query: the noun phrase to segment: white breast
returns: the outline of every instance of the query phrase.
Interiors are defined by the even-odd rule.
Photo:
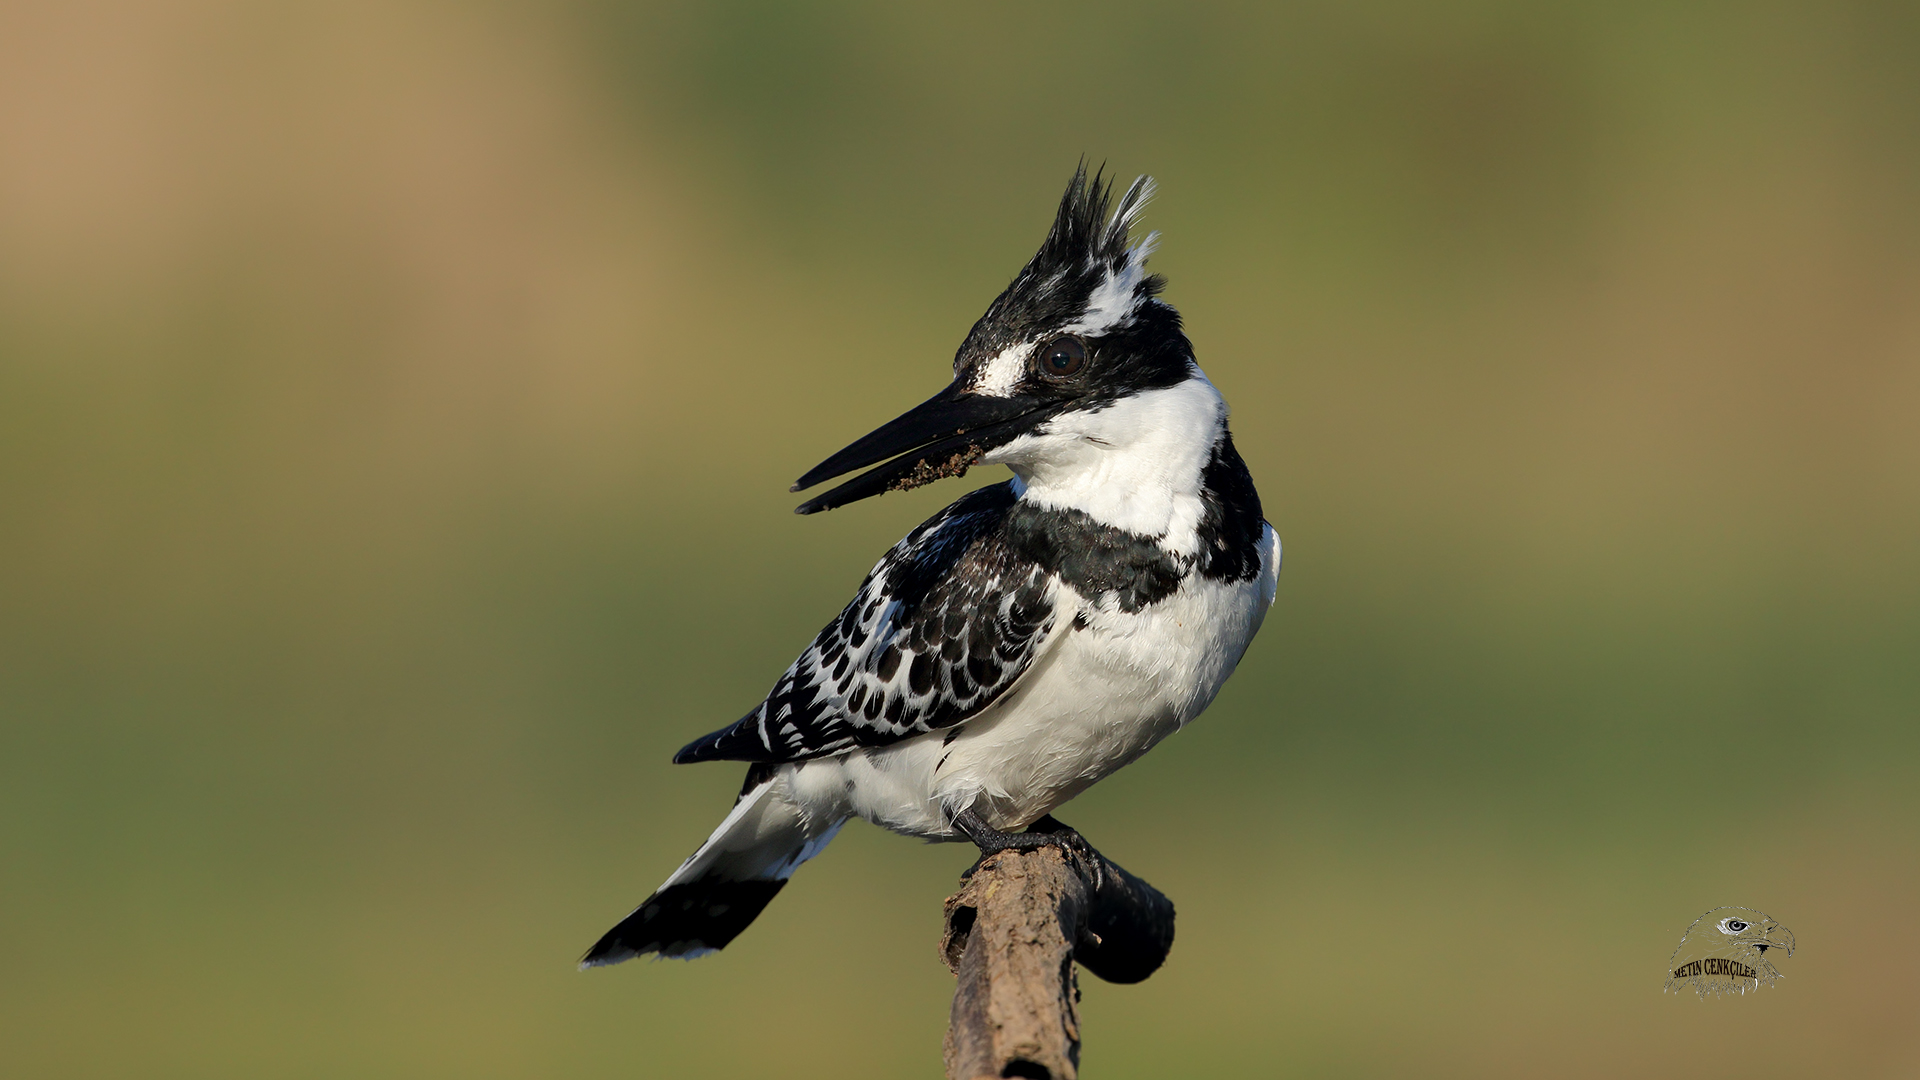
[[[990,708],[955,730],[794,766],[795,793],[830,814],[829,805],[893,830],[933,838],[956,838],[948,813],[969,807],[998,829],[1020,829],[1141,755],[1204,711],[1238,663],[1273,600],[1281,551],[1270,526],[1264,531],[1261,572],[1253,581],[1224,583],[1192,575],[1175,594],[1134,615],[1092,605],[1068,586],[1060,588],[1053,637],[1025,678]]]
[[[1040,508],[1081,510],[1097,521],[1142,536],[1159,537],[1163,546],[1175,555],[1192,556],[1197,552],[1197,527],[1204,512],[1200,475],[1225,427],[1228,411],[1218,392],[1196,367],[1189,378],[1177,385],[1136,393],[1098,410],[1069,412],[985,455],[984,463],[1005,463],[1014,470],[1022,499]]]

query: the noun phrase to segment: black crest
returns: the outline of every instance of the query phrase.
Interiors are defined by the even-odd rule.
[[[955,370],[1050,329],[1067,324],[1082,314],[1097,287],[1125,270],[1130,259],[1129,228],[1154,191],[1151,177],[1137,177],[1114,206],[1112,184],[1099,169],[1090,179],[1083,160],[1063,194],[1051,230],[1039,250],[975,324],[956,356]],[[1143,300],[1161,293],[1166,281],[1158,275],[1142,275],[1132,294]]]
[[[1118,273],[1127,258],[1130,225],[1152,193],[1152,179],[1144,176],[1137,178],[1122,196],[1119,204],[1110,215],[1112,184],[1099,169],[1089,181],[1083,162],[1078,168],[1063,195],[1051,231],[1042,246],[1001,300],[1007,299],[1032,282],[1086,268],[1098,268]]]

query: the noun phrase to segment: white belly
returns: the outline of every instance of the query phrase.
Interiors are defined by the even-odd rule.
[[[1272,603],[1279,564],[1279,544],[1269,526],[1263,537],[1262,573],[1251,582],[1220,583],[1192,575],[1177,593],[1133,615],[1094,607],[1068,586],[1059,588],[1053,636],[1027,676],[994,705],[960,726],[894,744],[788,766],[796,800],[816,814],[858,816],[895,831],[935,839],[959,839],[949,822],[951,813],[970,808],[997,829],[1017,830],[1045,815],[1101,779],[1134,760],[1206,709],[1237,664]]]

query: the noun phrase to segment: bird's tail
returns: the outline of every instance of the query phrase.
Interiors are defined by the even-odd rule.
[[[646,954],[689,959],[723,948],[749,925],[781,889],[798,865],[822,851],[844,822],[844,818],[825,821],[808,818],[790,797],[786,778],[778,773],[761,774],[757,766],[732,810],[706,842],[638,908],[609,931],[582,957],[581,968],[609,965]]]

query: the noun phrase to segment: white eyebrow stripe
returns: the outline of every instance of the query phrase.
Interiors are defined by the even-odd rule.
[[[1027,354],[1032,348],[1032,342],[1023,342],[1007,348],[979,365],[971,389],[974,393],[1003,398],[1012,396],[1018,386],[1025,371]]]

